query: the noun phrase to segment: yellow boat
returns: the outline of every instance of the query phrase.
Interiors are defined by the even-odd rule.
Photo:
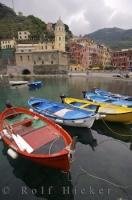
[[[114,105],[106,103],[94,103],[90,101],[86,100],[82,100],[74,98],[63,97],[63,102],[79,108],[82,109],[90,110],[95,111],[99,105],[98,113],[102,115],[104,115],[104,120],[114,122],[118,122],[130,124],[132,123],[132,108],[130,108]]]

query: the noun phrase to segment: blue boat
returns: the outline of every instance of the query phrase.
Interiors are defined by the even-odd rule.
[[[47,99],[37,98],[33,98],[35,97],[28,99],[28,104],[31,108],[32,110],[37,112],[53,120],[57,123],[69,126],[82,127],[86,127],[91,128],[95,120],[98,119],[98,114],[94,113],[96,112],[81,110],[82,109],[72,107],[68,105],[62,103],[56,102]]]
[[[31,81],[33,82],[29,82],[28,85],[30,89],[38,89],[42,87],[43,85],[42,81]]]
[[[128,107],[132,107],[132,97],[130,96],[126,96],[118,94],[114,94],[110,92],[108,92],[104,90],[96,88],[94,88],[94,89],[88,92],[84,92],[86,91],[82,92],[84,93],[84,98],[97,102],[110,103],[116,105]]]
[[[125,100],[132,101],[132,96],[129,96],[118,94],[113,93],[99,88],[95,88],[94,90],[94,94],[95,93],[102,96],[111,97],[119,99],[119,98]]]

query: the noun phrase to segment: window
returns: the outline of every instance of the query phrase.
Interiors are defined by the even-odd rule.
[[[30,60],[30,56],[28,54],[27,58],[28,56],[28,62]]]
[[[36,65],[36,61],[34,61],[34,65]]]
[[[21,52],[24,52],[24,50],[21,50]]]
[[[59,41],[61,41],[61,37],[59,37]]]
[[[53,64],[53,61],[51,61],[51,64]]]
[[[44,64],[44,61],[42,59],[42,64]]]
[[[52,49],[54,49],[54,46],[52,46]]]
[[[47,49],[47,45],[46,44],[45,49]]]
[[[23,59],[21,55],[20,58],[21,62]]]

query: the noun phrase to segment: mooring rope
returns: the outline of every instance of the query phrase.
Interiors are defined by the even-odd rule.
[[[111,132],[120,136],[127,137],[132,137],[132,135],[125,134],[121,134],[111,129],[105,121],[104,119],[101,119],[104,124]]]

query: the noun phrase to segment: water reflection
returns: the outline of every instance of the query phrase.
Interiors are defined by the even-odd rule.
[[[119,189],[111,186],[106,182],[101,181],[89,176],[88,173],[98,176],[124,186],[128,185],[132,185],[132,175],[131,171],[132,161],[132,157],[131,153],[132,147],[132,126],[125,125],[117,123],[107,123],[108,127],[102,122],[97,121],[94,125],[91,130],[84,128],[77,128],[65,127],[71,135],[72,137],[77,136],[76,150],[73,156],[74,160],[71,164],[71,170],[69,174],[64,174],[58,171],[41,167],[19,158],[19,160],[12,160],[0,151],[0,185],[10,185],[12,193],[9,196],[0,196],[0,199],[11,199],[15,200],[22,199],[32,200],[41,199],[46,200],[53,199],[57,200],[70,199],[82,200],[93,199],[130,199]],[[100,87],[103,89],[109,90],[115,93],[130,95],[132,95],[131,88],[131,81],[115,80],[106,78],[82,77],[75,77],[71,78],[61,77],[46,77],[44,78],[40,78],[44,83],[44,87],[38,90],[30,91],[27,86],[14,88],[15,89],[10,88],[9,85],[3,85],[0,89],[0,110],[4,109],[7,98],[13,105],[20,106],[24,106],[28,107],[27,101],[31,96],[51,99],[60,101],[60,94],[65,94],[73,97],[82,98],[82,90],[89,90],[94,87]],[[26,188],[29,195],[21,196],[21,188],[24,187]],[[132,197],[132,187],[130,187],[126,190],[130,197]],[[39,77],[35,78],[31,77],[24,80],[38,80]],[[49,186],[53,186],[54,188],[49,196]],[[104,193],[101,195],[98,191],[102,189],[104,188]],[[109,188],[111,192],[109,196],[105,192]],[[94,190],[95,195],[91,194],[90,186]],[[74,189],[77,185],[77,195]],[[44,186],[44,193],[42,193],[42,186]],[[83,190],[86,189],[86,193],[82,194]],[[0,141],[0,150],[2,146]],[[113,131],[107,128],[110,127]],[[66,193],[69,189],[69,194]],[[1,189],[0,194],[1,195]]]
[[[96,145],[97,147],[97,139],[94,138],[92,133],[91,129],[86,128],[82,128],[78,127],[79,128],[75,127],[65,127],[65,128],[72,137],[77,137],[77,142],[79,142],[85,145],[90,145],[90,146],[94,152]]]
[[[128,143],[128,142],[132,143],[132,126],[131,124],[129,125],[121,123],[115,123],[102,121],[100,120],[95,122],[93,127],[91,128],[95,130],[96,130],[98,134],[103,135],[107,135],[105,136],[112,137],[113,139],[117,139],[124,142]]]
[[[62,171],[42,167],[33,163],[32,162],[19,157],[18,159],[14,160],[7,155],[6,152],[7,148],[4,148],[3,153],[7,158],[13,170],[13,173],[16,178],[21,180],[23,183],[18,187],[16,183],[15,184],[13,189],[13,185],[10,186],[14,192],[14,194],[12,194],[13,199],[18,199],[18,197],[25,199],[24,197],[28,196],[28,199],[33,199],[33,197],[38,197],[44,199],[54,199],[60,200],[64,199],[69,200],[73,200],[74,198],[72,192],[72,183],[70,171],[69,173],[60,172]],[[17,195],[16,193],[17,190]]]

